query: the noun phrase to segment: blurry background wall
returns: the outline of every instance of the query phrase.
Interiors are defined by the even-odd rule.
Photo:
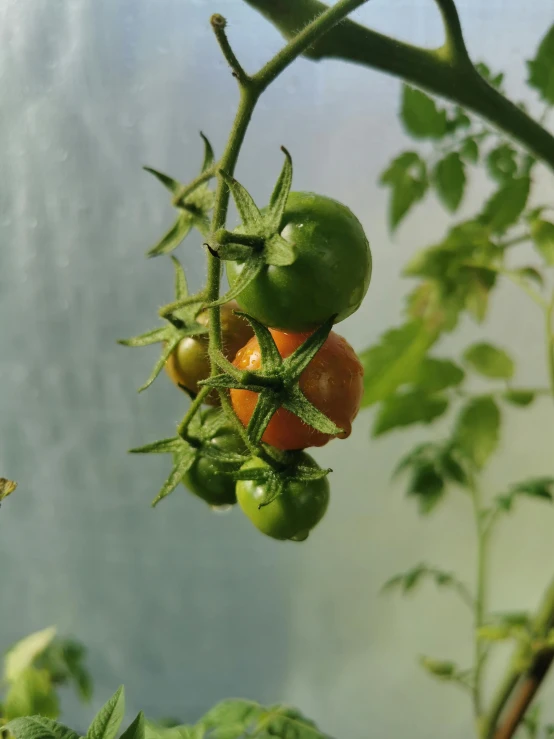
[[[230,40],[247,69],[254,70],[283,44],[276,31],[240,0],[32,0],[26,3],[0,2],[0,235],[0,472],[20,482],[18,492],[0,511],[0,645],[51,623],[88,644],[98,707],[121,682],[126,683],[129,710],[192,721],[217,700],[238,695],[269,702],[284,700],[299,705],[333,735],[354,739],[370,736],[467,737],[471,726],[468,704],[452,689],[431,684],[415,664],[418,653],[469,660],[469,643],[459,636],[470,621],[454,600],[430,590],[406,603],[377,595],[384,579],[423,559],[472,577],[472,531],[467,500],[456,495],[430,520],[421,521],[390,474],[397,458],[427,431],[392,434],[377,442],[369,439],[371,413],[361,414],[349,442],[336,442],[314,455],[334,469],[332,502],[328,516],[304,547],[265,540],[240,514],[214,515],[182,489],[154,512],[148,505],[168,471],[166,458],[130,458],[126,449],[171,434],[186,405],[162,376],[145,395],[134,392],[148,374],[158,348],[138,351],[116,346],[115,340],[156,326],[156,309],[171,298],[173,275],[168,259],[147,260],[142,256],[170,224],[173,216],[165,191],[140,168],[146,163],[185,181],[195,175],[201,159],[200,128],[221,152],[236,105],[237,91],[209,29],[208,16],[216,11],[228,16]],[[392,240],[386,229],[386,195],[375,182],[390,157],[409,145],[396,118],[401,83],[379,73],[337,62],[316,64],[301,59],[283,74],[259,103],[236,173],[260,202],[267,198],[281,164],[280,144],[286,144],[295,159],[295,189],[312,189],[346,202],[365,224],[374,255],[374,280],[362,310],[339,328],[357,349],[363,349],[399,319],[408,284],[399,278],[400,267],[414,251],[440,237],[449,220],[432,199],[415,211]],[[462,0],[459,7],[471,55],[507,72],[507,87],[515,100],[525,94],[525,60],[553,19],[551,1]],[[498,536],[494,604],[498,609],[533,606],[552,572],[554,515],[530,504]],[[467,324],[440,349],[454,351],[476,337],[495,338],[521,359],[518,380],[545,385],[542,327],[531,305],[511,287],[499,289],[486,327]],[[552,473],[552,409],[546,399],[523,415],[510,413],[500,450],[485,480],[493,491],[517,476]],[[439,44],[443,32],[432,0],[374,0],[355,16],[374,28],[423,45]],[[194,289],[203,279],[206,266],[198,237],[178,249]],[[461,213],[471,214],[491,187],[484,178],[473,184]],[[82,710],[67,696],[65,719],[85,726]],[[552,178],[542,171],[544,196],[552,197]]]

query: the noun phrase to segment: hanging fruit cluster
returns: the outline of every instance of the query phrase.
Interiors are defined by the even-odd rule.
[[[331,328],[358,309],[368,289],[372,267],[371,252],[361,224],[347,207],[329,198],[309,192],[291,192],[292,161],[284,148],[285,162],[268,206],[260,210],[243,186],[218,168],[206,137],[204,163],[200,175],[187,186],[148,168],[171,192],[179,214],[175,223],[148,255],[170,254],[194,227],[202,233],[211,259],[224,260],[230,289],[225,295],[214,300],[207,287],[190,296],[181,263],[171,255],[176,275],[174,300],[159,311],[165,325],[121,343],[132,347],[161,342],[163,351],[143,389],[151,384],[163,368],[176,385],[188,394],[193,402],[174,436],[131,451],[137,453],[171,453],[174,467],[153,504],[170,494],[180,483],[215,509],[237,504],[260,531],[275,539],[302,541],[322,518],[329,504],[328,470],[323,469],[303,450],[349,436],[363,394],[363,370],[353,348]],[[214,206],[214,194],[209,187],[210,178],[220,176],[233,197],[243,224],[233,230],[210,230],[209,214]],[[219,267],[216,288],[219,296]]]

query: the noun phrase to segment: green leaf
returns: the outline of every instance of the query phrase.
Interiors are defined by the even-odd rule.
[[[554,266],[554,223],[538,219],[531,222],[531,234],[534,244],[548,266]]]
[[[344,430],[339,427],[309,401],[298,386],[295,386],[289,390],[289,398],[282,401],[282,407],[294,414],[308,425],[322,433],[332,435],[340,435]]]
[[[175,274],[174,292],[176,301],[182,300],[188,297],[188,286],[185,272],[181,264],[177,258],[173,254],[170,258],[174,266]]]
[[[458,458],[456,447],[451,446],[439,452],[436,462],[437,466],[440,470],[442,475],[448,480],[464,487],[469,486],[469,479],[461,461]]]
[[[460,281],[463,285],[465,304],[466,309],[478,323],[482,323],[486,317],[489,303],[489,295],[496,282],[496,272],[485,268],[473,267],[468,266],[460,270]]]
[[[525,279],[530,280],[534,282],[538,285],[542,287],[544,284],[544,279],[541,273],[537,269],[533,267],[528,266],[526,267],[521,267],[511,271],[521,277]]]
[[[17,487],[17,482],[9,480],[5,478],[0,477],[0,502],[6,498],[14,492]]]
[[[407,177],[402,181],[398,182],[394,188],[391,201],[390,222],[393,229],[401,222],[413,205],[422,199],[427,191],[428,187],[427,181],[422,181]]]
[[[31,716],[13,720],[2,729],[9,731],[16,739],[79,739],[78,734],[64,725],[50,719],[40,716]]]
[[[405,595],[426,580],[434,582],[437,587],[442,588],[444,587],[451,588],[462,594],[464,599],[469,602],[471,596],[466,586],[460,581],[456,577],[453,573],[429,566],[423,563],[416,566],[410,570],[396,575],[389,579],[383,586],[383,591],[388,591],[394,589],[400,589]]]
[[[16,679],[11,682],[3,703],[3,710],[4,716],[8,721],[17,718],[37,714],[53,719],[59,715],[59,701],[51,677],[47,670],[39,669],[29,666],[19,672]]]
[[[464,165],[458,153],[452,152],[439,161],[434,170],[432,181],[439,197],[447,208],[452,212],[456,210],[459,206],[463,196],[466,181],[466,177]]]
[[[132,347],[141,347],[158,343],[163,342],[166,337],[167,331],[166,327],[154,329],[143,334],[129,339],[120,339],[117,343],[121,345]]]
[[[512,494],[523,495],[540,498],[550,501],[554,500],[554,477],[537,477],[518,483],[512,486],[510,492]]]
[[[196,726],[206,732],[200,735],[198,739],[242,739],[248,737],[258,737],[262,739],[273,737],[284,739],[330,739],[319,731],[314,723],[306,718],[297,710],[287,706],[280,705],[265,707],[251,701],[239,700],[227,700],[217,705],[206,714]]]
[[[115,739],[124,715],[125,709],[125,705],[124,690],[122,685],[109,700],[100,710],[94,719],[86,734],[86,739]]]
[[[281,147],[285,157],[283,168],[272,193],[268,209],[268,225],[272,231],[279,231],[282,218],[290,191],[292,182],[293,172],[291,156],[285,147]]]
[[[428,188],[428,179],[425,163],[416,152],[404,152],[391,162],[388,168],[382,174],[380,180],[381,184],[389,185],[392,189],[389,213],[389,222],[393,230],[407,214],[411,207],[417,202],[423,198]]]
[[[213,307],[225,304],[239,295],[258,275],[266,266],[263,258],[254,256],[245,262],[239,276],[236,281],[226,294],[217,300],[210,303],[208,307]]]
[[[525,407],[529,405],[534,401],[536,394],[534,391],[518,389],[516,390],[510,390],[505,392],[502,397],[506,401],[516,406]]]
[[[448,406],[448,400],[440,396],[429,395],[419,390],[415,390],[391,396],[383,401],[373,425],[372,433],[375,438],[392,429],[419,423],[429,424],[438,417],[444,414]]]
[[[422,321],[415,320],[409,322],[398,328],[390,330],[383,335],[378,343],[362,352],[359,357],[364,369],[364,395],[362,401],[362,406],[366,407],[383,400],[395,392],[397,388],[403,384],[416,381],[421,371],[421,366],[428,350],[437,339],[438,332],[430,332]]]
[[[408,489],[408,495],[416,497],[418,502],[419,510],[422,515],[426,515],[432,512],[443,498],[445,491],[445,486],[444,479],[433,463],[423,463],[415,468]]]
[[[475,370],[481,374],[489,378],[512,379],[515,368],[514,363],[510,356],[505,351],[485,342],[472,344],[464,353],[464,360]]]
[[[500,422],[500,413],[497,405],[491,396],[479,396],[469,401],[463,408],[459,414],[454,434],[454,442],[463,454],[479,468],[483,467],[490,456],[497,448]]]
[[[168,176],[152,168],[146,166],[142,168],[148,172],[152,174],[165,187],[173,194],[177,193],[181,187],[179,182]]]
[[[530,187],[530,178],[526,176],[521,176],[511,180],[499,188],[486,203],[481,216],[484,223],[490,227],[493,232],[502,233],[509,226],[517,221],[524,209],[529,195]]]
[[[213,164],[214,160],[214,152],[212,146],[210,142],[203,132],[200,132],[200,135],[203,140],[204,144],[204,158],[201,171],[204,172]]]
[[[478,144],[476,140],[470,137],[469,137],[464,140],[459,152],[461,158],[466,161],[472,163],[476,163],[479,158],[479,148]]]
[[[516,150],[507,143],[503,143],[489,152],[486,161],[488,171],[491,177],[501,184],[513,179],[517,171]]]
[[[442,661],[423,656],[420,659],[421,666],[429,673],[435,677],[445,680],[449,680],[453,679],[457,670],[456,663],[449,661]]]
[[[152,507],[154,507],[162,500],[173,492],[177,486],[183,479],[184,476],[192,466],[196,458],[196,450],[183,443],[178,455],[178,459],[169,476],[152,502]],[[98,739],[94,737],[90,739]]]
[[[4,668],[4,680],[11,682],[15,681],[23,671],[32,666],[35,661],[47,648],[52,642],[56,635],[56,627],[49,627],[49,628],[33,633],[27,636],[13,645],[5,655]]]
[[[294,245],[289,242],[278,234],[275,234],[266,239],[264,249],[264,255],[266,264],[274,266],[288,266],[294,263],[297,258],[297,253]]]
[[[182,212],[167,233],[161,238],[159,242],[147,252],[147,256],[152,257],[164,254],[168,254],[172,251],[184,240],[191,230],[193,225],[193,220],[188,212]]]
[[[454,387],[460,385],[465,376],[464,371],[452,361],[427,356],[423,360],[415,377],[413,383],[418,389],[427,393],[432,393],[441,391],[450,387]]]
[[[327,340],[332,329],[336,315],[331,316],[315,331],[288,357],[284,361],[284,365],[295,377],[299,377],[302,372],[317,354]]]
[[[73,682],[81,698],[86,701],[90,699],[92,694],[92,679],[84,664],[86,650],[82,644],[73,640],[65,639],[55,639],[38,658],[35,663],[36,668],[44,669],[51,675],[52,681],[55,685],[66,685]]]
[[[281,367],[283,360],[276,345],[272,335],[267,327],[251,316],[246,313],[239,311],[235,311],[235,315],[244,318],[251,326],[258,342],[263,359],[263,363],[262,367],[265,371],[276,370]]]
[[[262,218],[259,210],[251,196],[245,188],[234,178],[223,171],[219,172],[230,190],[236,205],[240,217],[244,225],[248,227],[255,227],[260,224]]]
[[[535,58],[527,62],[529,73],[528,84],[539,92],[543,100],[551,105],[554,105],[554,25],[552,25],[539,45]]]
[[[145,723],[144,714],[140,711],[136,718],[129,726],[121,735],[120,739],[144,739],[145,735]]]
[[[404,84],[401,114],[401,119],[408,133],[416,138],[428,138],[437,139],[442,137],[446,132],[446,111],[438,109],[433,99],[419,90]]]

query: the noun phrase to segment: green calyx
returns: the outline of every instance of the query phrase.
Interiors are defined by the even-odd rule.
[[[266,265],[279,266],[288,266],[294,263],[296,256],[294,245],[285,240],[279,233],[280,226],[292,183],[292,160],[288,151],[281,147],[285,155],[285,162],[272,194],[269,205],[263,211],[259,210],[249,193],[239,182],[223,171],[219,171],[230,190],[243,224],[232,232],[222,228],[211,234],[206,243],[212,255],[224,260],[238,261],[244,264],[241,276],[229,291],[209,306],[221,305],[238,296]]]
[[[161,316],[166,319],[167,325],[157,328],[135,337],[117,341],[122,345],[134,347],[141,347],[156,343],[163,343],[163,348],[162,352],[146,382],[139,389],[139,393],[149,387],[160,373],[168,359],[183,338],[207,335],[208,328],[197,321],[197,317],[202,309],[202,295],[189,296],[185,273],[180,263],[175,257],[171,256],[175,269],[175,290],[176,304],[181,307],[174,308],[174,303],[167,306],[160,311]]]
[[[258,508],[260,509],[268,505],[284,492],[287,485],[298,482],[308,482],[325,478],[332,470],[331,468],[323,469],[315,464],[309,465],[303,463],[305,453],[297,453],[290,460],[286,467],[275,468],[270,465],[258,466],[245,465],[240,469],[229,474],[237,481],[244,480],[252,481],[257,485],[263,485],[266,492],[265,498],[259,503]]]
[[[214,194],[208,185],[209,180],[216,176],[216,168],[214,162],[214,153],[211,145],[207,138],[201,133],[205,149],[203,164],[199,176],[188,184],[184,185],[164,174],[149,167],[143,168],[154,175],[172,194],[172,203],[179,211],[178,217],[167,233],[162,237],[158,243],[147,252],[147,256],[151,257],[172,252],[185,238],[194,227],[204,236],[209,232],[209,214],[214,204]]]
[[[179,429],[178,435],[171,438],[163,439],[129,451],[134,454],[173,454],[173,467],[170,474],[152,503],[153,508],[163,499],[172,493],[183,480],[193,465],[201,456],[209,458],[220,472],[227,474],[239,469],[249,457],[233,452],[225,452],[214,447],[211,443],[214,436],[224,428],[229,427],[229,421],[222,412],[213,409],[206,414],[195,413],[184,430]]]
[[[250,322],[260,346],[262,369],[250,371],[240,370],[227,360],[220,351],[211,352],[213,360],[224,372],[202,381],[201,385],[222,389],[235,389],[248,390],[258,394],[258,400],[247,428],[248,437],[253,444],[258,444],[275,412],[281,407],[297,416],[308,425],[325,434],[336,435],[342,431],[306,398],[299,386],[299,380],[302,373],[326,341],[334,322],[335,316],[331,317],[311,335],[306,340],[293,354],[283,360],[269,330],[259,322],[247,314],[235,312]]]

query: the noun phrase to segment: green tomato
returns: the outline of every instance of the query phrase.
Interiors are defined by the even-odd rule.
[[[306,331],[318,326],[334,314],[338,314],[336,322],[342,321],[358,309],[368,289],[371,277],[372,259],[369,244],[359,221],[346,206],[330,198],[308,192],[290,192],[280,227],[280,235],[296,247],[297,258],[292,265],[280,267],[266,265],[259,274],[236,298],[241,308],[267,326],[289,331]],[[243,268],[243,263],[227,261],[227,275],[231,287],[237,282]]]
[[[237,500],[244,513],[261,532],[275,539],[303,541],[308,537],[309,533],[323,517],[328,507],[330,492],[327,477],[308,481],[291,481],[286,483],[281,494],[266,505],[259,507],[267,499],[267,485],[248,480],[237,481],[236,490]],[[266,462],[257,457],[253,457],[242,466],[242,470],[268,466]],[[301,464],[318,469],[317,463],[307,453],[299,453],[299,459]]]
[[[198,450],[197,457],[189,470],[183,478],[183,484],[193,493],[211,506],[216,507],[232,505],[237,502],[235,488],[236,483],[229,473],[229,469],[226,465],[207,455],[204,451],[207,447],[222,452],[243,454],[246,450],[243,441],[230,424],[225,424],[218,429],[217,433],[208,440],[203,442]],[[208,420],[212,414],[217,414],[218,410],[210,409],[202,413],[202,421]]]
[[[190,337],[184,337],[165,363],[166,372],[175,384],[186,388],[196,395],[200,389],[199,382],[207,378],[210,372],[210,363],[208,353],[209,342],[207,334]],[[234,313],[239,307],[235,300],[221,306],[220,312],[223,352],[226,358],[232,361],[238,351],[253,335],[253,330],[248,322]],[[206,397],[204,402],[209,405],[216,406],[220,404],[218,393],[214,389]],[[203,326],[208,326],[209,313],[206,309],[198,315],[196,321]]]

